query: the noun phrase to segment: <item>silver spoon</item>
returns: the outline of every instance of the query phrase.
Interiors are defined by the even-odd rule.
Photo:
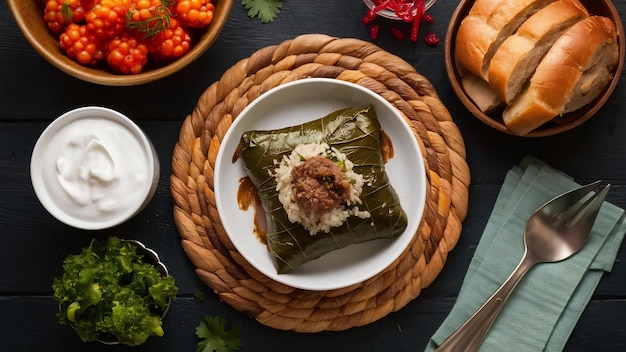
[[[469,320],[447,338],[436,350],[437,352],[458,351],[470,352],[478,350],[485,336],[505,302],[527,271],[536,264],[563,261],[575,253],[582,247],[586,240],[610,186],[608,185],[598,193],[581,202],[583,198],[598,187],[600,180],[587,185],[563,194],[545,204],[532,214],[527,222],[524,234],[524,240],[525,252],[518,266],[500,287]]]

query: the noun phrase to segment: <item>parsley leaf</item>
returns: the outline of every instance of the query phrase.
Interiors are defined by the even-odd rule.
[[[248,11],[248,16],[251,18],[258,17],[262,23],[267,23],[272,22],[276,18],[282,7],[283,0],[242,0],[242,3]]]
[[[205,316],[203,320],[196,329],[196,335],[200,338],[205,340],[198,343],[196,348],[196,352],[238,352],[241,346],[240,331],[238,326],[233,326],[227,330],[228,321],[224,318],[217,316]]]
[[[205,299],[206,298],[204,294],[201,290],[200,291],[199,289],[195,291],[193,297],[196,302],[203,302]]]

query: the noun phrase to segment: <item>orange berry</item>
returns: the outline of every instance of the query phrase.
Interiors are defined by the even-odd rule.
[[[126,74],[135,74],[140,73],[145,65],[147,64],[149,51],[147,45],[143,43],[133,35],[124,32],[110,41],[107,46],[107,61],[110,67],[119,72]]]
[[[210,0],[176,0],[175,10],[176,14],[181,21],[188,26],[194,28],[202,28],[207,26],[212,22],[213,18],[214,6]]]
[[[129,19],[127,27],[136,33],[140,34],[144,37],[151,37],[155,35],[159,32],[167,28],[169,24],[171,15],[169,8],[165,6],[162,0],[135,0],[129,11]]]
[[[111,38],[123,32],[125,28],[125,18],[130,6],[130,0],[101,0],[96,3],[86,15],[85,18],[87,24],[92,32],[99,37],[105,39]]]
[[[89,31],[87,26],[72,23],[67,26],[65,30],[60,36],[60,42],[61,48],[65,51],[67,56],[84,65],[93,65],[100,61],[104,58],[104,52],[99,38]]]
[[[149,39],[148,44],[151,53],[153,57],[159,60],[167,60],[179,58],[190,50],[191,44],[191,37],[179,23],[175,18],[171,18],[169,27],[161,31],[153,37]]]
[[[44,20],[50,30],[56,33],[60,33],[70,23],[78,23],[84,20],[86,11],[87,11],[89,4],[80,0],[49,0],[45,2],[44,11]]]

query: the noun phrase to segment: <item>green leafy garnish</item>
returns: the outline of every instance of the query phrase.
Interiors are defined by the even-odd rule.
[[[68,256],[63,265],[64,270],[61,277],[54,278],[53,284],[54,296],[60,307],[57,317],[61,324],[71,324],[83,342],[99,340],[116,341],[132,346],[142,344],[151,336],[163,336],[164,332],[161,323],[161,316],[165,310],[169,301],[174,298],[178,290],[173,276],[165,276],[152,264],[145,262],[136,245],[121,240],[116,237],[111,237],[107,241],[99,242],[94,241],[79,254]]]
[[[272,22],[277,16],[281,10],[282,6],[283,0],[242,0],[242,3],[248,11],[248,17],[253,18],[258,17],[261,22],[266,23]]]
[[[68,1],[64,1],[61,8],[61,13],[65,22],[68,23],[72,22],[73,20],[73,12],[69,5],[69,3]]]
[[[228,321],[224,318],[217,316],[205,316],[203,320],[196,329],[196,335],[200,338],[205,340],[198,343],[196,348],[196,352],[234,352],[239,351],[241,344],[240,331],[238,326],[233,326],[229,329],[227,329]]]
[[[205,299],[206,298],[204,294],[201,290],[200,291],[199,289],[195,291],[193,297],[196,302],[203,302]]]
[[[133,20],[133,16],[139,11],[135,9],[128,11],[126,15],[126,27],[142,34],[144,38],[153,38],[161,32],[169,28],[171,24],[171,17],[174,17],[169,7],[174,4],[174,0],[163,0],[162,4],[153,10],[154,14],[152,17],[139,21]]]

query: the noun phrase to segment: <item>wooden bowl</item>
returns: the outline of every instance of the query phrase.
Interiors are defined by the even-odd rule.
[[[606,102],[616,87],[622,71],[624,63],[625,46],[624,41],[624,29],[618,12],[610,0],[581,0],[582,4],[586,7],[590,14],[608,17],[615,23],[618,37],[619,59],[612,79],[599,96],[593,101],[582,108],[559,117],[558,121],[548,122],[523,137],[540,137],[554,135],[571,129],[590,119]],[[517,135],[506,127],[501,116],[501,110],[488,114],[483,113],[464,91],[461,85],[461,76],[455,62],[455,43],[457,31],[462,21],[468,13],[476,0],[461,0],[451,18],[445,38],[445,65],[448,76],[453,89],[466,108],[478,119],[491,127],[508,134]]]
[[[112,86],[127,86],[143,84],[166,77],[182,69],[203,54],[215,40],[224,26],[231,10],[234,0],[211,0],[215,6],[214,17],[210,25],[206,28],[192,37],[193,42],[190,51],[176,61],[160,66],[146,66],[144,71],[138,74],[126,75],[113,72],[105,64],[94,67],[84,66],[66,56],[60,47],[58,36],[49,30],[44,21],[42,8],[38,0],[7,0],[10,9],[21,31],[31,45],[48,61],[61,70],[79,79],[98,84]]]

